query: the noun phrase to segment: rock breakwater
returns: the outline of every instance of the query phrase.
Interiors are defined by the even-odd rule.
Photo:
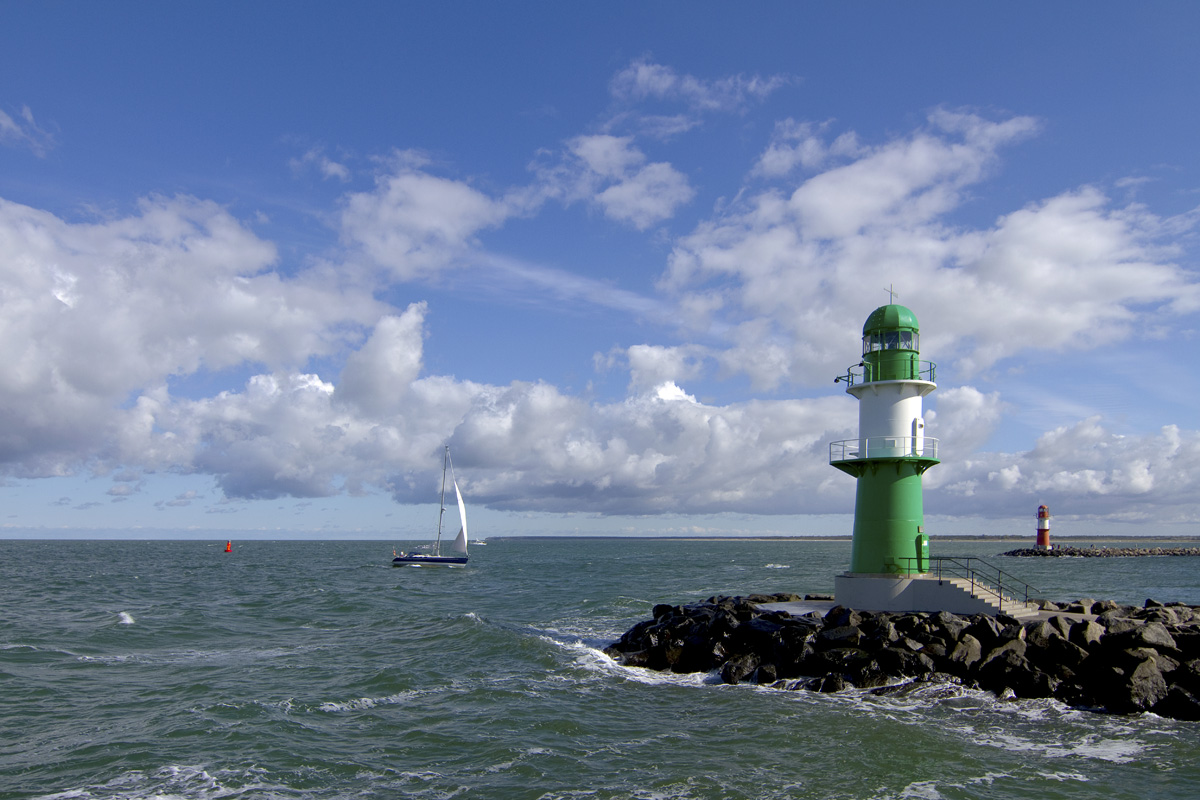
[[[1200,608],[1148,600],[1143,608],[1087,599],[1062,605],[1044,601],[1040,619],[1025,622],[1004,614],[963,616],[942,612],[867,612],[836,606],[824,614],[815,611],[797,615],[760,608],[764,604],[802,600],[796,595],[717,596],[692,605],[656,605],[651,619],[638,623],[604,651],[621,664],[678,673],[714,672],[726,683],[752,682],[783,689],[833,692],[852,687],[887,694],[913,682],[950,682],[1023,698],[1055,698],[1073,707],[1120,714],[1147,711],[1178,719],[1200,720]]]
[[[1107,547],[1056,547],[1050,550],[1035,548],[1021,548],[1005,552],[1001,556],[1024,557],[1106,557],[1173,556],[1200,556],[1200,547],[1170,548],[1155,547],[1151,548]]]

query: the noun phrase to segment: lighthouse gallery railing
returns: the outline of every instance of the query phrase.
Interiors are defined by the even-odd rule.
[[[881,436],[830,442],[830,463],[841,461],[870,458],[890,458],[918,457],[938,459],[939,439],[930,437],[891,436]]]
[[[891,372],[899,371],[898,380],[918,380],[932,382],[936,382],[936,362],[914,359],[908,362],[892,363],[886,368]],[[861,362],[849,368],[846,374],[835,379],[835,383],[844,382],[851,386],[880,379],[871,374],[872,365]]]

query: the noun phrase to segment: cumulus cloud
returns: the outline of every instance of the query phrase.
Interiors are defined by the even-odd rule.
[[[148,197],[131,215],[81,222],[0,200],[0,409],[0,472],[27,477],[115,471],[113,499],[136,496],[143,476],[157,470],[213,475],[226,498],[321,497],[381,486],[400,502],[427,502],[438,449],[449,440],[471,501],[500,509],[607,513],[847,513],[853,506],[854,481],[828,465],[828,443],[856,434],[857,403],[839,391],[817,391],[859,357],[859,325],[887,285],[911,293],[925,332],[921,349],[943,361],[944,384],[927,416],[946,463],[927,474],[927,507],[940,513],[1007,515],[1014,505],[1087,501],[1089,512],[1131,518],[1165,506],[1171,519],[1196,520],[1200,435],[1171,425],[1148,434],[1119,434],[1100,416],[1058,427],[1018,453],[985,450],[1010,409],[1002,392],[964,384],[1024,350],[1092,346],[1127,338],[1200,308],[1197,282],[1169,241],[1195,227],[1195,213],[1166,220],[1137,205],[1116,206],[1099,186],[1071,187],[971,227],[959,215],[1007,148],[1038,131],[1037,120],[936,110],[919,129],[878,142],[830,122],[782,121],[746,172],[746,182],[680,238],[654,232],[670,248],[657,297],[488,251],[487,234],[552,202],[585,204],[621,227],[644,232],[679,214],[696,196],[687,175],[665,160],[653,160],[637,137],[656,127],[663,138],[693,130],[701,112],[738,112],[788,82],[786,78],[697,79],[642,58],[613,78],[613,98],[628,104],[678,104],[683,113],[627,116],[637,133],[618,135],[616,123],[564,140],[538,158],[530,185],[493,191],[470,179],[443,176],[418,152],[400,151],[383,160],[373,187],[344,194],[336,221],[343,249],[308,269],[281,268],[278,251],[225,208],[194,197]],[[428,371],[425,301],[390,306],[376,296],[464,265],[558,301],[568,299],[672,329],[611,347],[597,365],[629,370],[628,396],[595,401],[544,382],[483,383]],[[714,373],[775,397],[714,403],[693,387]],[[3,143],[32,147],[33,115],[0,118]],[[293,165],[341,181],[349,170],[313,148]],[[190,388],[220,373],[224,391]],[[198,501],[193,493],[161,504],[164,509]]]
[[[348,194],[344,200],[340,223],[343,241],[350,247],[361,251],[375,264],[385,268],[398,280],[407,280],[431,274],[450,265],[472,249],[480,231],[497,226],[519,210],[510,203],[492,198],[465,183],[434,175],[415,165],[411,155],[401,154],[394,160],[393,168],[380,175],[373,190]]]
[[[1012,515],[1012,509],[1029,509],[1047,503],[1056,514],[1085,518],[1104,518],[1123,521],[1200,522],[1200,504],[1195,503],[1197,470],[1200,466],[1200,433],[1169,425],[1145,435],[1122,435],[1114,432],[1097,416],[1044,433],[1030,451],[1014,453],[976,453],[961,461],[940,466],[926,474],[931,478],[938,476],[935,483],[939,513],[1003,517]]]
[[[568,511],[584,508],[614,514],[734,510],[752,513],[779,513],[801,507],[830,511],[852,496],[852,485],[837,480],[826,462],[826,436],[832,427],[843,433],[855,422],[854,406],[842,398],[767,402],[755,401],[718,407],[701,404],[670,381],[615,404],[591,405],[539,383],[488,388],[476,401],[451,439],[462,464],[471,463],[470,493],[499,508]],[[795,488],[806,487],[801,497]]]
[[[647,163],[647,157],[634,143],[633,137],[598,134],[576,137],[570,140],[560,160],[535,166],[539,181],[537,191],[542,197],[558,199],[567,204],[583,201],[601,209],[606,217],[639,230],[645,230],[673,216],[678,208],[691,200],[695,193],[686,176],[666,162]]]
[[[0,463],[13,473],[32,476],[66,474],[83,461],[109,455],[122,436],[120,406],[147,387],[162,385],[167,379],[257,364],[280,368],[302,363],[314,355],[338,352],[352,337],[347,325],[371,320],[378,314],[376,301],[360,290],[341,291],[328,275],[304,274],[288,279],[275,272],[276,247],[256,237],[217,204],[183,197],[147,199],[135,215],[96,222],[69,222],[48,213],[0,199],[0,355],[7,367],[0,371],[0,403],[8,419],[0,438]]]
[[[968,113],[936,111],[922,130],[872,147],[845,132],[827,146],[828,128],[789,123],[779,130],[754,173],[782,181],[744,195],[676,241],[661,285],[685,306],[710,309],[700,325],[716,317],[728,325],[726,370],[743,372],[764,388],[819,381],[844,369],[845,354],[855,352],[858,331],[846,321],[862,319],[876,293],[893,284],[920,311],[922,324],[932,333],[922,349],[952,362],[957,374],[968,378],[1026,349],[1101,345],[1151,327],[1145,308],[1183,314],[1195,310],[1200,288],[1192,275],[1171,259],[1178,253],[1163,242],[1195,219],[1163,220],[1142,207],[1116,207],[1094,186],[1073,190],[1004,215],[990,228],[975,230],[949,222],[976,184],[995,169],[999,149],[1035,133],[1039,123],[1022,116],[993,122]],[[815,174],[796,176],[798,166],[816,170]]]
[[[670,383],[685,382],[700,375],[703,367],[704,349],[695,346],[679,347],[668,347],[642,344],[630,346],[625,352],[631,379],[631,388],[644,390]]]

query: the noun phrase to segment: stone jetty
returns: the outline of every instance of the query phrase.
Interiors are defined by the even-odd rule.
[[[895,613],[858,611],[840,606],[798,614],[763,608],[772,604],[831,598],[780,595],[716,596],[692,605],[655,605],[652,619],[638,623],[604,651],[623,665],[680,673],[711,672],[726,683],[751,682],[781,689],[832,692],[853,688],[884,694],[931,682],[952,683],[1019,698],[1055,698],[1073,707],[1120,714],[1148,711],[1170,718],[1200,721],[1200,608],[1147,600],[1143,608],[1087,599],[1063,605],[1041,600],[1037,619],[1021,620],[1005,614],[960,616],[948,613]]]
[[[1021,548],[1005,552],[1001,556],[1024,557],[1101,557],[1105,558],[1118,557],[1161,556],[1200,556],[1200,547],[1165,548],[1161,547],[1143,548],[1119,547],[1056,547],[1052,549],[1028,548]]]

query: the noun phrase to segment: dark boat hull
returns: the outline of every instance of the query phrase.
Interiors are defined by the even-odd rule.
[[[392,566],[465,566],[468,560],[466,556],[436,556],[416,554],[412,555],[407,554],[393,558]]]

